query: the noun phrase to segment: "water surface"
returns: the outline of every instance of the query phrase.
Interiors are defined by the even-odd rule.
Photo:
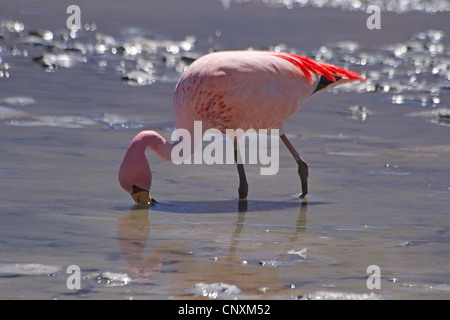
[[[65,26],[67,1],[25,1],[0,4],[0,298],[5,299],[363,299],[448,299],[450,291],[450,189],[449,96],[450,67],[448,1],[433,1],[425,10],[421,1],[406,1],[404,7],[382,7],[381,30],[366,29],[365,1],[329,2],[337,6],[322,5],[317,1],[249,1],[127,1],[97,1],[81,4],[83,29],[73,35]],[[258,166],[246,166],[250,189],[248,202],[237,201],[237,173],[234,165],[170,165],[148,151],[153,175],[152,195],[159,201],[154,207],[136,207],[118,185],[117,171],[126,147],[136,133],[145,129],[157,130],[168,139],[174,127],[172,93],[180,73],[196,58],[212,50],[251,49],[291,51],[358,71],[368,79],[367,83],[341,87],[315,97],[287,121],[287,133],[310,166],[310,194],[306,200],[298,200],[299,184],[294,161],[281,145],[280,170],[275,176],[260,176]],[[70,290],[65,286],[70,264],[81,267],[81,290]],[[381,290],[369,290],[366,285],[369,265],[379,265],[381,272]]]

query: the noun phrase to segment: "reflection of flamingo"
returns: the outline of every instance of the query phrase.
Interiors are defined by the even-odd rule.
[[[138,210],[138,208],[132,210],[128,215],[122,216],[119,220],[117,236],[122,253],[126,262],[127,262],[132,280],[141,283],[146,283],[150,281],[154,274],[159,273],[161,268],[163,252],[162,248],[160,247],[150,253],[147,258],[144,258],[144,249],[146,248],[148,239],[150,232],[150,214],[148,210]]]
[[[170,296],[177,298],[189,299],[193,294],[188,292],[193,290],[196,295],[200,294],[195,288],[202,284],[208,286],[220,283],[218,289],[208,293],[228,298],[236,297],[237,293],[226,290],[226,284],[236,285],[244,298],[259,295],[268,288],[272,294],[279,296],[286,287],[282,280],[280,268],[261,268],[254,259],[267,248],[260,248],[248,256],[247,248],[249,235],[246,231],[246,212],[238,212],[236,222],[226,227],[229,232],[223,232],[231,235],[229,240],[222,243],[228,246],[221,246],[217,248],[218,259],[211,259],[209,250],[206,254],[200,247],[196,247],[196,253],[192,252],[185,241],[161,239],[152,237],[150,231],[158,233],[179,232],[177,225],[171,229],[170,225],[163,224],[163,229],[157,224],[152,226],[150,217],[151,211],[150,206],[135,205],[129,213],[120,217],[117,232],[117,237],[122,255],[128,266],[128,274],[133,282],[143,284],[154,284],[157,276],[161,272],[170,273]],[[306,232],[307,198],[300,203],[296,202],[289,202],[289,208],[296,208],[300,210],[295,223],[296,228],[286,228],[280,233],[280,237],[286,241],[280,241],[282,249],[276,262],[289,259],[289,253],[297,248],[299,235]],[[260,206],[272,208],[278,211],[277,207],[283,206],[287,202],[269,201],[253,202],[256,209]],[[198,213],[207,206],[215,210],[219,205],[215,202],[204,201],[191,203]],[[249,264],[243,263],[247,258],[251,259]],[[230,201],[219,201],[224,206]],[[203,288],[201,295],[206,296],[204,290],[208,290]],[[238,201],[239,205],[248,201]],[[290,290],[289,295],[294,294]]]
[[[303,198],[307,193],[308,166],[282,131],[284,121],[295,112],[315,93],[338,84],[354,80],[365,81],[358,74],[330,64],[320,63],[308,58],[293,54],[264,51],[227,51],[208,54],[193,62],[181,77],[175,89],[174,100],[176,127],[186,129],[193,135],[193,121],[202,121],[202,130],[217,128],[223,132],[227,129],[280,129],[280,137],[297,162]],[[145,156],[145,150],[148,146],[166,161],[171,161],[171,151],[177,143],[171,144],[155,131],[142,131],[132,140],[125,155],[119,170],[119,182],[123,189],[130,193],[137,203],[151,203],[149,192],[151,184],[151,171]],[[239,198],[244,200],[247,196],[248,186],[243,165],[238,163],[237,167],[239,176]],[[237,155],[235,150],[235,161]]]

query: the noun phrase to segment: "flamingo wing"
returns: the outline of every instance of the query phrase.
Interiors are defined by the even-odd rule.
[[[212,127],[220,129],[228,128],[261,129],[280,128],[285,120],[296,111],[312,95],[320,80],[320,76],[293,63],[294,58],[282,59],[272,52],[264,51],[228,51],[209,54],[197,60],[185,71],[177,85],[174,96],[174,101],[177,126],[187,128],[194,121],[203,121],[205,129]]]

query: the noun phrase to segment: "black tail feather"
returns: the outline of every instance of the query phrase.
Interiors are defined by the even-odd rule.
[[[335,80],[336,81],[333,81],[323,76],[320,76],[320,80],[313,94],[325,88],[339,80],[343,78],[336,76],[334,76]]]

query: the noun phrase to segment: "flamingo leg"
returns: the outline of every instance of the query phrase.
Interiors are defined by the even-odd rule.
[[[245,172],[244,167],[242,163],[238,163],[238,152],[236,148],[235,147],[234,154],[234,159],[237,166],[237,168],[239,176],[239,186],[238,190],[239,198],[240,200],[244,200],[247,198],[248,190],[248,185]]]
[[[307,195],[308,191],[308,185],[307,181],[308,177],[308,166],[306,162],[304,161],[295,148],[284,134],[280,136],[280,137],[296,161],[298,165],[298,172],[300,179],[301,183],[302,193],[300,194],[300,198],[304,198]]]

